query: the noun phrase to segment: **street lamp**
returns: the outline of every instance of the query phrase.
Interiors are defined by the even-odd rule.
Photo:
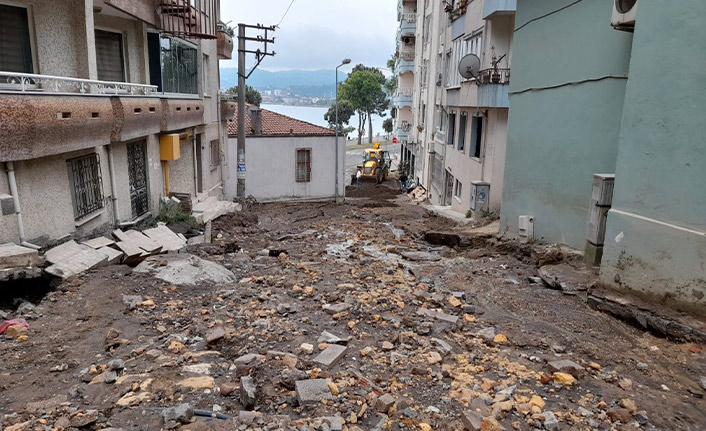
[[[350,58],[343,59],[341,64],[337,66],[335,70],[336,74],[335,78],[336,96],[335,104],[336,108],[335,136],[335,159],[336,157],[335,166],[335,201],[338,202],[339,198],[339,148],[338,137],[339,131],[338,108],[338,69],[343,66],[352,63]]]

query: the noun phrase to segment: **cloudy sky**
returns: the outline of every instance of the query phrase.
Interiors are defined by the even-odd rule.
[[[295,69],[334,69],[345,56],[351,58],[354,65],[360,63],[370,66],[384,67],[395,49],[397,1],[393,0],[295,0],[281,25],[274,35],[276,39],[274,50],[277,54],[264,60],[260,67],[271,71]],[[239,23],[273,25],[279,23],[292,0],[225,0],[221,2],[221,19],[234,27]],[[236,51],[232,61],[221,61],[221,67],[237,67]],[[248,55],[248,68],[253,65],[253,55]],[[344,67],[339,70],[350,71]]]

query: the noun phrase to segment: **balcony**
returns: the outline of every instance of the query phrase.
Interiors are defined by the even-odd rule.
[[[235,114],[237,103],[237,97],[231,94],[221,93],[219,97],[220,101],[221,115],[221,122],[227,123],[227,121],[232,119]]]
[[[395,71],[397,75],[409,72],[414,72],[414,61],[407,60],[403,59],[398,59],[396,64],[395,67]]]
[[[416,34],[416,13],[406,13],[402,14],[402,18],[400,28],[400,30],[403,35]]]
[[[217,39],[217,28],[216,21],[218,13],[218,4],[216,0],[201,0],[197,2],[190,0],[104,0],[106,4],[154,27],[177,37],[197,39]]]
[[[411,130],[411,125],[410,123],[406,121],[402,121],[398,127],[396,127],[395,132],[395,137],[397,137],[398,141],[408,141],[409,139],[410,134]]]
[[[401,88],[403,89],[398,89],[397,93],[393,96],[392,101],[393,105],[398,108],[403,108],[407,107],[412,108],[413,104],[413,89],[409,88]]]
[[[503,15],[507,15],[514,14],[516,10],[517,4],[517,0],[484,0],[482,16],[484,20],[496,16]]]
[[[0,160],[25,160],[89,148],[114,142],[125,141],[162,132],[192,127],[203,124],[203,102],[197,95],[159,94],[156,86],[130,83],[99,81],[31,74],[0,72],[0,115],[3,119],[3,126],[0,130]]]
[[[218,58],[223,60],[232,59],[232,54],[234,46],[233,39],[231,35],[225,31],[220,31],[219,29],[217,36],[217,52]]]
[[[497,108],[509,108],[509,93],[510,69],[491,68],[479,71],[479,76],[476,82],[478,86],[478,107]]]

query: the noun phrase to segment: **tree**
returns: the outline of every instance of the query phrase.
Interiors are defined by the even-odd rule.
[[[253,87],[246,85],[246,93],[245,95],[246,99],[246,103],[253,105],[259,106],[262,102],[262,97],[259,91]],[[238,85],[230,88],[225,92],[232,94],[238,94]]]
[[[387,65],[388,69],[392,72],[392,76],[388,79],[386,81],[384,85],[387,92],[389,96],[393,96],[396,91],[398,84],[398,80],[395,74],[396,58],[393,54],[390,59],[387,61]]]
[[[340,134],[347,136],[352,131],[356,129],[352,127],[347,127],[351,118],[355,113],[355,109],[350,101],[343,99],[339,99],[338,106],[338,129]],[[324,119],[329,123],[329,127],[335,130],[336,126],[336,104],[330,106],[329,110],[324,115]]]
[[[391,133],[393,130],[393,120],[392,118],[388,118],[384,120],[383,125],[383,130],[387,133]]]
[[[360,64],[355,67],[350,75],[339,87],[339,100],[346,100],[350,102],[358,115],[359,122],[358,131],[358,144],[361,145],[362,137],[363,127],[367,118],[369,129],[369,141],[372,142],[372,115],[376,114],[384,118],[389,105],[389,101],[383,87],[386,80],[380,69],[369,67]]]

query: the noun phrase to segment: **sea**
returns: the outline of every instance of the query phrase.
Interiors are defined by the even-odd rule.
[[[328,111],[328,107],[309,106],[280,105],[261,104],[262,108],[297,119],[325,127],[328,127],[328,123],[324,119],[324,114]],[[372,120],[373,126],[373,132],[374,136],[380,135],[384,135],[382,124],[385,119],[390,117],[389,111],[386,117],[382,117],[374,115]],[[352,117],[350,126],[357,127],[357,117]],[[349,139],[357,139],[357,132],[355,131],[349,134]],[[366,135],[367,137],[367,123],[366,125]]]

